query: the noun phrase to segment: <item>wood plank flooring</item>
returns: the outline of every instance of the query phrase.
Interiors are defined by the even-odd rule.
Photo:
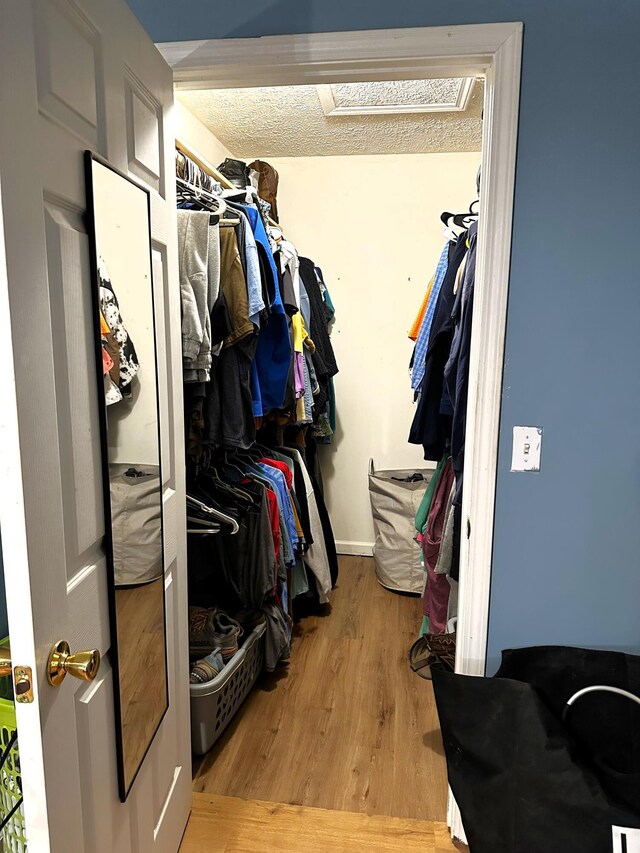
[[[447,787],[444,755],[431,683],[410,672],[406,657],[421,622],[421,600],[389,592],[376,583],[373,559],[364,557],[341,557],[338,587],[333,591],[331,612],[302,620],[296,628],[290,666],[260,681],[223,737],[204,758],[194,760],[194,791],[308,807],[434,821],[445,821]]]
[[[452,853],[466,848],[454,845],[444,823],[357,814],[344,811],[336,812],[320,809],[205,794],[194,794],[193,809],[179,853],[270,853],[275,850],[279,853]]]

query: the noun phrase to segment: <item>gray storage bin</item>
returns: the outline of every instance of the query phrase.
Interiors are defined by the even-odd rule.
[[[255,627],[244,644],[215,679],[207,683],[190,685],[192,752],[198,755],[204,754],[211,748],[227,726],[246,697],[263,669],[264,661],[264,635],[267,628],[264,622]]]

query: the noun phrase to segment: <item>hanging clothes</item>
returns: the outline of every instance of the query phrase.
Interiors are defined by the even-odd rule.
[[[456,244],[449,241],[444,247],[440,256],[428,295],[428,300],[425,311],[416,340],[416,344],[412,357],[411,387],[417,391],[421,386],[425,371],[425,362],[431,333],[431,329],[437,306],[442,285]]]
[[[473,301],[475,282],[477,239],[477,222],[469,227],[469,246],[463,282],[454,306],[452,317],[455,327],[449,358],[444,369],[445,384],[453,407],[451,439],[451,450],[457,485],[457,496],[456,503],[461,503],[462,479],[464,460],[464,444],[466,425],[469,372],[469,362],[473,313]]]
[[[260,160],[254,160],[248,167],[258,173],[258,196],[270,205],[270,214],[277,223],[279,220],[277,201],[277,194],[279,179],[278,173],[270,164]]]
[[[322,294],[314,263],[308,258],[300,257],[300,277],[308,297],[311,310],[311,325],[309,333],[315,347],[312,355],[312,359],[319,388],[314,398],[314,412],[313,419],[316,423],[322,412],[326,409],[329,399],[329,380],[338,373],[338,368],[328,331],[328,326],[331,316]]]
[[[455,298],[454,287],[458,270],[468,250],[466,237],[461,237],[453,247],[438,299],[432,324],[425,359],[425,369],[420,389],[420,393],[409,437],[410,443],[423,445],[425,459],[435,461],[441,457],[450,438],[451,428],[451,415],[441,412],[444,386],[444,367],[449,356],[454,329],[454,324],[451,315]]]
[[[185,370],[185,381],[209,381],[211,364],[211,307],[209,300],[209,251],[210,215],[206,212],[187,210],[179,210],[177,214],[178,222],[178,249],[180,261],[180,281],[182,316],[182,340],[183,362]]]
[[[291,448],[282,444],[283,424],[311,425],[321,414],[328,417],[329,381],[338,369],[327,331],[334,311],[320,271],[310,259],[300,260],[296,248],[276,230],[269,236],[264,226],[263,210],[247,200],[247,193],[225,193],[226,210],[220,210],[216,195],[187,191],[179,195],[181,297],[183,316],[187,480],[189,604],[200,609],[200,618],[193,620],[192,648],[202,652],[211,615],[220,613],[247,636],[258,620],[265,623],[265,666],[270,670],[290,655],[292,609],[301,602],[325,605],[337,578],[337,553],[322,491],[308,465],[304,446],[307,426],[296,426],[302,445]],[[199,659],[192,669],[198,684],[216,675],[225,664],[224,660]],[[243,185],[249,175],[241,161],[225,164],[230,176]],[[310,330],[314,327],[320,337],[320,353]],[[278,431],[277,440],[268,431]],[[203,356],[209,354],[208,368]]]
[[[446,573],[438,573],[436,569],[441,548],[443,531],[446,523],[449,500],[454,484],[454,474],[452,462],[449,457],[444,465],[435,490],[422,543],[425,567],[427,578],[423,598],[423,614],[429,619],[429,631],[434,634],[446,633],[447,628],[447,619],[450,588]]]
[[[435,274],[430,280],[421,305],[417,315],[409,331],[408,336],[410,340],[416,342],[424,320],[431,295],[435,279]]]
[[[265,264],[264,268],[270,300],[269,307],[270,314],[260,334],[255,356],[255,380],[257,380],[257,398],[260,402],[259,416],[271,409],[278,409],[284,404],[287,382],[292,355],[292,347],[289,335],[287,319],[278,286],[278,276],[269,241],[259,214],[255,208],[247,207],[246,211],[256,240],[259,254]]]

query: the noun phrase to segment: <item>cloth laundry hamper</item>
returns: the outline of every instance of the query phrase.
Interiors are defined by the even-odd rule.
[[[374,554],[377,578],[381,585],[393,591],[422,594],[425,580],[421,562],[421,549],[416,541],[415,516],[434,471],[430,469],[375,470],[372,458],[369,465],[369,490],[375,535]]]

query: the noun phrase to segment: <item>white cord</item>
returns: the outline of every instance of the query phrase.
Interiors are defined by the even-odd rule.
[[[601,685],[594,685],[582,689],[574,694],[567,702],[563,710],[562,716],[564,720],[569,709],[578,699],[590,693],[597,692],[606,692],[616,694],[629,699],[640,706],[640,697],[630,692],[623,689],[611,686]]]

